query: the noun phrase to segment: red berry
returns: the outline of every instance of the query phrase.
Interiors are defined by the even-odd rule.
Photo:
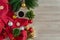
[[[27,21],[31,24],[32,22],[32,20]]]
[[[33,28],[31,28],[33,27],[29,28],[28,32],[29,30],[29,32],[33,32]]]

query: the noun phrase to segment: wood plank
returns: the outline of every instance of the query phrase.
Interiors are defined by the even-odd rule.
[[[35,7],[34,11],[36,16],[35,17],[33,25],[36,31],[36,35],[37,37],[33,40],[60,40],[60,0],[38,0],[39,2],[38,1],[39,5],[36,9]]]

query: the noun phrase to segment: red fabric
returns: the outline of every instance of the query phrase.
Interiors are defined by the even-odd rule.
[[[28,24],[28,20],[23,18],[18,18],[17,21],[19,21],[21,24],[21,26],[27,26]]]
[[[0,1],[0,6],[3,6],[5,8],[1,10],[0,11],[0,16],[3,16],[7,14],[8,10],[8,4]]]
[[[2,16],[1,19],[3,20],[4,24],[7,24],[8,20],[9,21],[7,16]]]
[[[13,22],[17,21],[15,22],[20,22],[20,26],[27,26],[28,24],[28,20],[23,18],[18,18]]]
[[[20,22],[20,26],[19,27],[23,26],[27,26],[29,24],[29,20],[22,18],[13,19],[12,17],[14,14],[15,13],[11,10],[7,8],[9,8],[7,2],[7,0],[1,0],[0,2],[0,6],[4,6],[4,9],[2,10],[0,10],[0,33],[1,33],[3,28],[5,27],[3,26],[6,26],[6,29],[5,30],[7,34],[10,39],[11,40],[12,40],[13,36],[14,37],[12,33],[12,30],[15,28],[17,28],[16,23],[19,22]],[[24,29],[22,32],[21,30],[21,34],[17,37],[13,39],[15,40],[26,40],[27,38],[27,33]],[[11,27],[9,27],[8,22],[8,21],[12,21],[13,22],[13,26]],[[4,39],[2,38],[4,37],[0,36],[0,40]],[[5,24],[6,24],[7,25],[5,25]]]
[[[6,0],[0,0],[0,6],[3,6],[5,8],[1,10],[0,11],[0,18],[6,23],[7,22],[7,18],[6,15],[8,11],[8,3],[7,5]],[[4,1],[6,2],[3,2]]]
[[[7,32],[5,33],[9,33],[8,34],[12,32],[12,29],[11,28],[7,26],[5,30]]]
[[[0,32],[1,34],[3,27],[4,29],[4,24],[2,20],[0,18]]]
[[[17,28],[18,26],[15,24],[18,22],[20,22],[20,26],[18,27],[25,26],[27,26],[29,24],[27,19],[18,19],[18,18],[14,20],[9,17],[9,20],[13,22],[13,24],[12,28]]]
[[[1,2],[8,3],[8,0],[0,0]]]
[[[13,34],[9,33],[8,36],[10,39],[11,40],[15,39],[14,38]]]
[[[3,40],[3,36],[0,36],[0,40]]]
[[[27,38],[27,32],[24,30],[21,31],[20,36],[14,38],[13,34],[11,33],[13,32],[8,31],[9,29],[10,31],[9,27],[8,29],[7,32],[9,32],[8,34],[8,38],[9,36],[10,40],[12,40],[13,37],[14,39],[15,40],[26,40]]]
[[[23,30],[20,35],[20,36],[14,39],[18,40],[26,40],[27,38],[27,32],[24,30]]]
[[[15,28],[18,28],[16,25],[17,22],[20,22],[20,26],[19,27],[28,25],[28,20],[26,19],[18,19],[18,18],[14,20],[15,19],[11,19],[9,16],[8,19],[13,22],[13,26],[10,28],[8,24],[6,30],[9,35],[8,35],[10,39],[13,37],[13,34],[9,34],[13,32],[11,31]],[[22,31],[20,36],[14,39],[15,40],[26,40],[27,38],[27,32],[24,30]],[[12,30],[12,28],[13,28],[13,29]]]
[[[23,26],[29,25],[28,24],[28,20],[26,19],[15,19],[15,20],[8,16],[3,16],[1,17],[2,19],[5,23],[5,24],[8,24],[8,22],[9,20],[13,22],[14,23],[12,27],[13,29],[16,28],[17,28],[16,23],[17,22],[19,21],[21,23],[20,27]],[[27,32],[25,30],[21,32],[21,36],[18,37],[13,40],[26,40],[27,36]],[[9,34],[7,34],[10,39],[11,40],[12,40],[13,36],[14,37],[12,33],[11,35],[12,31],[10,30],[11,28],[7,25],[6,25],[6,30],[5,28],[6,32],[7,33]],[[0,34],[4,26],[4,24],[1,20],[0,25]],[[2,40],[4,39],[0,37],[0,40]],[[5,14],[4,13],[4,15],[5,15]]]

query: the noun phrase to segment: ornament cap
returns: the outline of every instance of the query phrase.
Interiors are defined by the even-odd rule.
[[[24,8],[26,7],[26,4],[23,2],[21,6]]]

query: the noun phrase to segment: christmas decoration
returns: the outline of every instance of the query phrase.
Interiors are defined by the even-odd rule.
[[[34,7],[38,6],[37,1],[39,0],[25,0],[26,5],[28,9],[32,8],[36,8]]]
[[[22,7],[25,8],[26,6],[26,4],[24,3],[22,3]]]
[[[14,37],[16,37],[20,35],[20,30],[16,28],[17,29],[13,29],[13,33]]]
[[[13,15],[13,19],[16,19],[18,17],[15,15]]]
[[[24,16],[24,12],[22,11],[21,11],[18,13],[19,17],[23,17]]]
[[[28,35],[27,39],[33,39],[34,37],[34,31],[32,27],[31,27],[27,30],[28,32],[27,33]]]
[[[29,30],[32,34],[33,31],[32,26],[31,28],[30,26]]]
[[[34,15],[32,10],[30,10],[26,13],[26,17],[28,17],[31,21],[34,17]]]
[[[8,24],[8,26],[13,26],[13,22],[9,21]]]
[[[30,8],[34,8],[39,5],[37,3],[38,0],[9,0],[9,3],[12,7],[13,11],[15,11],[15,12],[19,10],[21,7],[25,8],[26,6],[29,10]]]
[[[24,30],[24,27],[23,26],[18,29],[23,30]]]
[[[9,0],[9,4],[12,6],[12,10],[15,12],[19,10],[21,6],[21,0]]]
[[[33,40],[34,38],[34,31],[33,27],[30,26],[30,24],[32,24],[34,16],[35,16],[33,10],[31,10],[31,8],[35,8],[38,4],[37,5],[37,0],[0,0],[0,40]],[[22,10],[21,11],[21,9],[22,9]],[[26,9],[28,10],[25,10]]]

